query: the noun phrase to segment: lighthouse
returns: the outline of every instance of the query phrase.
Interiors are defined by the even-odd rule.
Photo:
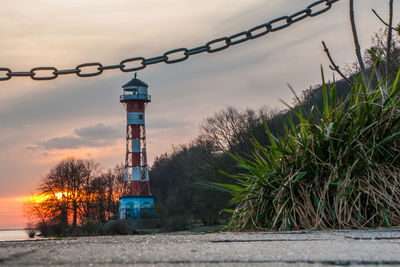
[[[149,173],[147,161],[146,144],[145,117],[145,111],[147,104],[151,101],[151,97],[148,93],[148,85],[142,81],[138,79],[136,73],[135,76],[130,82],[122,86],[124,92],[120,97],[120,102],[124,105],[127,114],[126,139],[126,149],[124,175],[123,193],[120,198],[119,211],[119,219],[133,219],[150,218],[154,216],[154,200],[150,190]]]

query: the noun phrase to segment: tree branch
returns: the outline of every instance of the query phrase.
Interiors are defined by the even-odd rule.
[[[397,29],[391,25],[390,25],[381,18],[373,8],[372,11],[379,20],[386,26],[391,29],[395,31],[397,31]],[[392,6],[391,6],[392,8],[394,7]]]
[[[366,88],[369,88],[369,79],[368,79],[365,67],[361,54],[361,50],[358,38],[357,30],[356,28],[354,16],[354,0],[350,0],[349,3],[350,7],[349,10],[350,8],[349,14],[350,12],[350,18],[353,36],[357,58],[360,66],[362,75]]]
[[[386,61],[386,76],[388,76],[388,70],[390,66],[391,56],[392,37],[392,30],[389,30],[393,28],[392,26],[393,22],[393,0],[390,0],[389,3],[389,26],[387,42]]]
[[[335,71],[351,86],[353,86],[353,85],[352,81],[345,76],[340,70],[338,65],[336,65],[324,41],[322,41],[322,44],[324,48],[325,53],[326,51],[327,56],[329,59],[331,63],[331,64],[330,68]]]

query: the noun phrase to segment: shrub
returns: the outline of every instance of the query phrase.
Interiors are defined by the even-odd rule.
[[[131,228],[127,222],[125,221],[127,220],[110,220],[104,227],[104,231],[108,234],[117,235],[115,234],[122,235],[126,235],[131,233]]]
[[[102,235],[104,231],[103,232],[103,228],[101,224],[94,220],[89,218],[90,219],[87,219],[83,222],[81,227],[80,228],[80,232],[85,235]]]
[[[30,238],[34,238],[36,235],[38,231],[33,223],[28,223],[25,228],[24,228],[29,237]]]
[[[399,73],[392,86],[384,89],[387,94],[384,98],[380,88],[369,90],[360,82],[356,81],[349,96],[345,99],[339,99],[336,95],[335,85],[323,83],[323,110],[312,109],[307,111],[301,109],[300,100],[296,108],[290,107],[296,115],[300,123],[296,126],[291,118],[284,135],[278,138],[272,135],[266,125],[266,129],[271,145],[265,147],[254,139],[254,150],[250,159],[232,155],[245,173],[231,176],[237,183],[233,185],[220,185],[230,190],[233,196],[232,202],[236,205],[231,221],[230,226],[237,228],[252,228],[281,230],[372,227],[400,225],[400,89],[398,85]]]
[[[193,220],[193,216],[192,215],[183,213],[184,214],[178,215],[173,215],[167,218],[166,224],[164,226],[165,230],[170,231],[178,231],[185,230],[191,228]]]

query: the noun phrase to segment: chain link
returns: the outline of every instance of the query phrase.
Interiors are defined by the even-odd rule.
[[[165,63],[170,64],[177,63],[185,60],[190,56],[186,54],[188,51],[188,49],[184,48],[180,48],[172,50],[171,50],[163,54],[165,55],[162,55],[168,59],[165,62]],[[169,57],[167,56],[178,53],[180,52],[183,52],[183,56],[179,58],[175,59],[169,59]]]
[[[120,69],[124,72],[126,72],[137,71],[145,68],[147,66],[142,64],[141,66],[132,68],[126,68],[125,63],[127,63],[139,61],[143,62],[146,59],[143,57],[135,57],[133,58],[129,58],[121,61],[120,64],[121,65]]]
[[[31,70],[32,75],[31,78],[35,80],[51,80],[57,78],[58,74],[53,73],[58,70],[57,69],[53,67],[36,67]],[[51,76],[45,76],[37,77],[36,74],[37,71],[52,71]]]
[[[128,58],[123,60],[118,65],[112,65],[104,66],[100,63],[96,62],[80,64],[73,69],[69,69],[59,70],[54,67],[37,67],[33,68],[29,71],[21,72],[15,72],[8,68],[4,67],[0,67],[0,81],[5,81],[15,77],[29,77],[35,80],[50,80],[55,79],[60,75],[75,74],[81,77],[90,77],[102,74],[104,70],[108,70],[119,69],[123,72],[132,72],[141,70],[145,68],[149,65],[156,64],[163,62],[167,64],[172,64],[184,61],[190,57],[190,56],[206,52],[213,53],[221,51],[235,45],[258,38],[272,32],[279,31],[290,26],[295,23],[300,21],[308,17],[314,17],[326,12],[332,7],[332,5],[341,0],[318,0],[305,8],[291,15],[279,17],[268,22],[251,28],[248,30],[226,37],[217,38],[208,42],[204,45],[189,49],[185,48],[179,48],[168,51],[162,55],[149,58],[139,57]],[[38,76],[39,73],[48,73],[48,76]],[[126,64],[135,65],[130,67]]]
[[[96,76],[102,73],[103,71],[102,67],[103,67],[101,63],[95,62],[93,63],[86,63],[78,65],[76,68],[76,69],[80,71],[76,74],[80,77],[87,77]],[[82,68],[92,67],[96,67],[97,65],[97,68],[95,72],[81,73],[82,72]]]
[[[0,81],[10,80],[9,79],[11,78],[10,74],[12,71],[8,68],[0,68],[0,73],[2,72],[6,72],[5,75],[6,76],[0,77]]]

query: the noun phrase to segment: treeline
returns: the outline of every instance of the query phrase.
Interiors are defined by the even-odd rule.
[[[201,127],[201,133],[194,141],[187,145],[182,145],[171,152],[157,157],[150,171],[150,178],[151,186],[155,199],[157,213],[160,217],[162,224],[173,230],[188,228],[195,222],[207,225],[222,224],[226,223],[230,215],[221,211],[230,207],[229,201],[231,197],[228,191],[224,191],[217,184],[233,183],[233,180],[226,175],[244,172],[230,154],[239,155],[247,157],[253,153],[253,144],[256,140],[263,145],[269,145],[264,123],[268,126],[272,133],[276,136],[282,135],[289,119],[292,118],[298,124],[293,110],[269,110],[263,107],[257,110],[249,109],[241,113],[233,107],[228,107],[205,120]],[[321,108],[323,104],[323,98],[320,85],[303,92],[301,105],[303,109]],[[348,93],[351,87],[341,80],[337,85],[338,96],[345,97]]]
[[[25,204],[25,213],[40,231],[43,235],[61,235],[73,230],[80,226],[84,226],[88,224],[105,224],[113,215],[118,213],[119,197],[122,191],[123,175],[123,165],[118,165],[113,169],[102,172],[99,169],[99,164],[91,160],[85,160],[72,158],[68,158],[58,163],[55,167],[51,169],[47,175],[43,177],[38,188],[38,193],[29,201]]]

